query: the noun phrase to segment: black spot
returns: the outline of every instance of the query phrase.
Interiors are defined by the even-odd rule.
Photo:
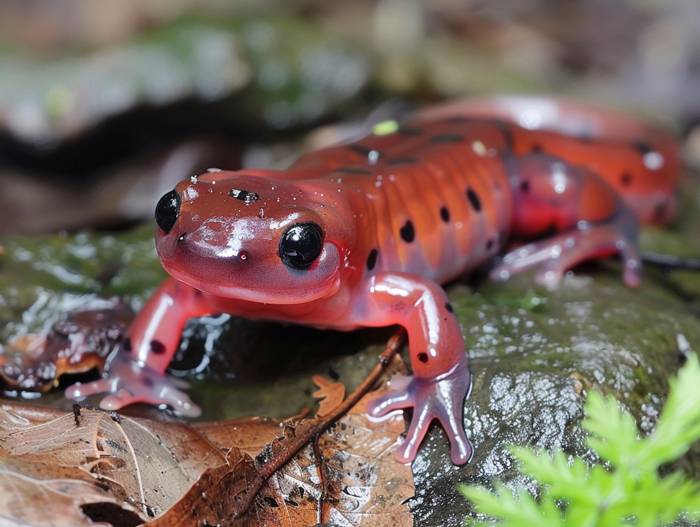
[[[410,220],[407,220],[403,227],[401,227],[400,231],[400,235],[403,240],[408,243],[414,242],[415,234],[415,230],[413,224]]]
[[[417,355],[418,360],[423,363],[427,363],[428,361],[428,357],[427,353],[423,352],[422,352]]]
[[[450,220],[450,214],[448,209],[444,206],[440,208],[440,216],[443,221],[443,222],[448,223]]]
[[[631,173],[627,172],[625,172],[621,174],[620,179],[620,183],[624,186],[628,186],[630,185],[632,181],[632,177]]]
[[[408,136],[417,136],[421,135],[425,133],[423,129],[412,127],[399,126],[398,133]]]
[[[395,158],[387,161],[387,165],[395,165],[408,164],[412,164],[417,162],[417,158],[408,156],[406,157]]]
[[[133,350],[131,340],[128,336],[127,338],[125,338],[122,344],[121,349],[126,352],[129,353]]]
[[[445,304],[445,306],[446,310],[451,313],[454,313],[454,310],[452,305],[449,302]]]
[[[648,153],[652,151],[652,148],[648,143],[639,141],[633,143],[633,147],[643,155]]]
[[[142,378],[142,383],[148,388],[153,388],[155,385],[154,380],[150,377],[146,376]]]
[[[165,353],[166,349],[165,345],[161,342],[156,340],[152,340],[150,343],[150,349],[154,354],[159,355]]]
[[[249,192],[245,190],[239,189],[230,189],[228,193],[229,196],[235,199],[243,201],[247,204],[250,204],[261,199],[259,195],[253,192]]]
[[[349,149],[355,152],[366,156],[370,154],[373,150],[374,149],[358,144],[351,144],[350,146],[349,144]]]
[[[445,134],[441,134],[430,137],[430,141],[434,143],[453,142],[460,142],[464,140],[464,136],[460,134],[449,133]]]
[[[329,367],[328,370],[328,374],[334,381],[338,381],[340,379],[340,375],[336,370],[331,367]]]
[[[532,145],[531,152],[534,153],[541,153],[543,150],[542,146],[540,144],[536,143]]]
[[[521,182],[520,187],[521,192],[526,193],[528,192],[530,188],[530,184],[528,180],[525,180]]]
[[[373,270],[377,262],[378,252],[376,248],[372,249],[368,256],[366,264],[368,270],[371,271]]]
[[[481,209],[481,203],[479,198],[475,192],[470,188],[468,188],[466,192],[467,197],[470,203],[476,212],[479,212]]]
[[[367,169],[356,167],[340,167],[335,169],[338,172],[346,173],[365,174],[369,175],[373,174],[373,172]]]
[[[493,246],[493,239],[489,239],[486,246],[487,250],[490,250]]]
[[[593,139],[591,132],[584,131],[584,132],[579,133],[577,137],[581,142],[587,143],[592,141]]]

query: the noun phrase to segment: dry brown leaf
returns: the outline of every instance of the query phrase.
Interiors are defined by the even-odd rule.
[[[263,417],[250,417],[223,421],[192,423],[192,426],[217,447],[226,451],[230,449],[237,448],[249,454],[253,457],[259,454],[267,445],[282,434],[282,421]]]
[[[159,518],[149,523],[150,527],[170,526],[193,527],[205,523],[224,526],[272,526],[299,527],[324,523],[353,526],[380,526],[407,527],[412,525],[412,516],[405,502],[414,492],[411,467],[399,464],[393,459],[393,451],[405,426],[402,416],[395,415],[381,423],[371,423],[364,414],[344,417],[334,430],[319,437],[317,450],[323,456],[320,464],[312,445],[308,445],[268,479],[254,499],[248,513],[240,513],[239,504],[247,498],[246,493],[251,483],[259,474],[261,459],[273,456],[275,450],[282,448],[286,439],[278,440],[256,459],[239,448],[233,448],[227,457],[230,466],[208,469],[178,504]],[[313,420],[305,420],[287,428],[287,434],[303,434],[305,428],[314,426]],[[264,424],[270,432],[279,434],[281,423],[266,419]]]
[[[351,526],[404,527],[412,525],[412,516],[405,502],[414,494],[411,467],[396,463],[392,455],[406,426],[401,414],[397,413],[379,422],[370,421],[363,413],[366,400],[377,394],[369,394],[328,432],[321,435],[316,443],[306,445],[283,466],[275,471],[263,482],[267,464],[273,464],[297,437],[303,437],[318,426],[318,419],[308,419],[295,422],[279,422],[272,420],[258,420],[255,424],[255,449],[248,448],[240,435],[227,457],[230,469],[222,467],[206,471],[188,493],[170,510],[148,525],[152,527],[176,525],[180,527],[194,527],[205,523],[224,526],[261,526],[298,527],[326,523]],[[328,411],[332,410],[342,398],[341,391],[333,382],[315,380],[322,386],[320,395],[330,399]],[[220,445],[232,445],[221,424],[199,427],[210,440]],[[265,446],[254,459],[253,455],[263,437],[279,436],[281,430],[285,433]],[[259,483],[263,485],[253,497],[248,495]]]
[[[226,463],[223,453],[189,425],[178,423],[163,423],[142,419],[132,419],[103,411],[82,409],[79,416],[57,410],[45,409],[18,404],[5,403],[0,406],[0,461],[18,472],[40,480],[70,478],[108,488],[114,497],[137,506],[145,519],[155,516],[171,507],[190,487],[205,469]]]
[[[322,418],[284,421],[258,418],[192,425],[133,419],[102,411],[82,409],[76,414],[10,402],[0,405],[0,467],[8,482],[2,497],[15,506],[8,512],[7,524],[51,525],[41,513],[29,510],[32,501],[46,503],[45,514],[54,499],[69,525],[86,525],[85,516],[97,521],[127,517],[131,522],[152,519],[147,525],[191,527],[205,525],[285,526],[292,527],[329,523],[356,526],[410,526],[413,518],[404,502],[414,494],[410,467],[395,463],[392,452],[405,428],[400,413],[380,422],[372,422],[362,413],[363,401],[314,443],[298,448],[308,438],[319,434]],[[344,388],[322,380],[320,393],[329,409],[341,400]]]
[[[0,384],[7,389],[14,390],[45,392],[57,385],[60,376],[67,373],[85,373],[95,368],[102,372],[107,355],[120,343],[126,329],[134,318],[134,313],[128,306],[117,300],[107,300],[101,299],[94,301],[82,310],[70,313],[67,318],[54,324],[47,335],[30,334],[19,337],[7,346],[4,353],[0,357]]]
[[[345,385],[339,382],[332,382],[319,375],[315,375],[312,379],[315,384],[320,388],[312,395],[319,399],[319,407],[317,413],[317,417],[324,417],[328,415],[341,404],[345,396]]]
[[[9,471],[0,469],[0,524],[4,526],[46,526],[57,527],[110,526],[110,523],[94,522],[89,518],[99,518],[99,508],[113,507],[118,508],[124,521],[122,526],[142,524],[143,518],[136,509],[119,501],[106,490],[92,484],[76,480],[65,479],[39,480]]]

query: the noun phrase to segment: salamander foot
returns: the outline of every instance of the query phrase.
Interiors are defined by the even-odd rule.
[[[459,465],[469,462],[474,451],[466,436],[463,424],[463,403],[471,387],[471,375],[465,363],[456,366],[449,372],[437,378],[419,378],[414,376],[396,375],[391,378],[392,391],[373,400],[368,403],[368,412],[375,417],[381,417],[394,410],[413,407],[414,413],[408,430],[406,439],[395,453],[396,460],[402,463],[414,461],[418,449],[433,419],[438,419],[448,435],[451,445],[451,456],[453,463]]]
[[[100,408],[107,410],[117,410],[132,403],[143,402],[157,406],[168,405],[178,414],[188,417],[198,417],[201,413],[201,409],[191,401],[188,395],[179,389],[187,386],[184,382],[164,375],[147,367],[141,367],[134,362],[117,355],[109,365],[108,377],[87,383],[78,383],[66,389],[65,394],[67,398],[74,399],[100,393],[109,393],[100,403]]]

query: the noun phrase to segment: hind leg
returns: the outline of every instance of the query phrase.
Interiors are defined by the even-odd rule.
[[[538,266],[536,281],[543,284],[559,283],[565,271],[585,260],[620,254],[624,265],[623,278],[628,287],[638,287],[641,282],[641,266],[637,246],[637,222],[633,214],[611,187],[595,173],[584,168],[571,166],[557,158],[541,154],[535,154],[512,160],[510,166],[515,208],[513,231],[514,236],[536,237],[550,232],[547,237],[518,248],[505,256],[500,264],[491,271],[491,279],[503,280],[515,273]]]

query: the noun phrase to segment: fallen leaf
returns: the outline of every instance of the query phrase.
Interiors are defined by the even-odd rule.
[[[341,404],[345,396],[345,385],[339,382],[332,382],[319,375],[312,376],[313,382],[320,388],[312,395],[319,399],[319,407],[316,415],[321,418],[328,415]]]
[[[98,410],[81,409],[78,415],[58,410],[40,408],[14,403],[5,403],[0,406],[0,462],[18,472],[40,480],[69,478],[109,489],[114,498],[138,507],[144,518],[153,517],[168,509],[186,492],[205,469],[225,463],[224,453],[188,424],[159,422],[143,419],[133,419]]]
[[[85,373],[93,369],[102,372],[107,357],[121,341],[134,316],[133,311],[120,301],[98,299],[82,310],[73,312],[65,319],[55,323],[47,335],[30,334],[21,336],[8,345],[5,351],[0,357],[0,383],[10,390],[46,392],[58,384],[58,380],[62,374]]]
[[[218,467],[206,471],[190,490],[175,506],[160,517],[149,523],[150,527],[170,526],[193,527],[205,524],[227,526],[263,526],[296,527],[319,524],[407,527],[414,523],[406,502],[414,493],[411,466],[397,464],[392,455],[406,426],[402,416],[397,412],[381,421],[370,421],[364,413],[365,401],[377,394],[368,394],[329,431],[320,435],[315,443],[305,445],[288,461],[277,469],[277,459],[284,456],[297,437],[304,437],[317,428],[320,418],[278,422],[274,420],[259,420],[255,423],[256,437],[250,440],[258,445],[255,449],[245,446],[241,435],[227,455],[227,467]],[[327,402],[327,411],[332,411],[342,399],[341,389],[330,381],[314,379],[321,387],[319,395]],[[212,441],[222,446],[231,444],[221,424],[199,428]],[[276,437],[254,456],[261,437]],[[394,368],[405,368],[397,357]]]
[[[375,423],[362,414],[364,398],[352,411],[324,433],[319,432],[330,424],[327,418],[278,420],[255,418],[192,425],[130,418],[111,412],[75,407],[74,413],[9,402],[0,405],[0,474],[3,502],[13,506],[1,509],[9,525],[90,525],[89,521],[125,525],[147,522],[150,527],[166,526],[197,527],[205,524],[227,526],[303,526],[327,523],[352,526],[385,526],[400,527],[412,525],[412,517],[405,502],[413,493],[411,468],[394,462],[393,452],[405,427],[401,413]],[[327,409],[337,414],[343,390],[334,383],[319,381]],[[58,523],[53,523],[52,501],[60,511]],[[355,391],[346,401],[357,400]],[[47,503],[38,509],[32,503]]]
[[[145,520],[136,509],[120,502],[107,491],[93,484],[80,481],[67,479],[57,479],[41,480],[29,477],[7,470],[0,469],[0,523],[4,526],[46,526],[56,527],[109,526],[113,524],[107,522],[93,521],[99,509],[111,506],[119,509],[122,519],[121,526],[128,527],[140,524]],[[86,514],[86,510],[93,514]]]

